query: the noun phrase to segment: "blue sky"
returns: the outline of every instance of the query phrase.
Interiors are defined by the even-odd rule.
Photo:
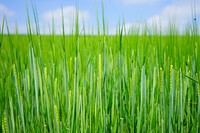
[[[55,25],[55,29],[56,33],[61,33],[61,21],[62,23],[61,6],[63,9],[66,33],[70,32],[73,26],[75,17],[76,5],[78,5],[79,21],[81,30],[83,27],[83,20],[85,25],[86,31],[89,33],[97,31],[97,12],[101,25],[101,0],[37,0],[0,0],[0,24],[2,24],[3,16],[5,15],[7,19],[9,27],[10,32],[14,33],[17,25],[19,33],[26,33],[27,29],[27,19],[26,4],[28,5],[29,13],[31,17],[31,23],[34,30],[34,23],[32,10],[31,3],[35,4],[37,8],[40,27],[41,33],[49,33],[49,27],[52,27],[52,19],[54,19]],[[116,26],[118,25],[119,21],[124,21],[127,31],[133,27],[133,28],[143,24],[147,24],[150,28],[154,24],[161,25],[162,30],[166,30],[171,17],[175,21],[181,31],[185,25],[193,21],[191,13],[191,4],[195,1],[196,12],[197,16],[196,18],[199,26],[200,16],[200,0],[104,0],[105,16],[105,21],[108,28],[108,32],[111,34],[114,34],[116,30]]]

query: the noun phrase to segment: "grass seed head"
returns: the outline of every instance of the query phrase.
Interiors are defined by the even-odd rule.
[[[44,77],[46,83],[47,81],[47,68],[45,66],[44,71]]]
[[[6,118],[6,112],[4,110],[3,116],[2,125],[2,129],[3,133],[8,133],[7,123]]]
[[[173,72],[173,65],[170,65],[170,91],[172,91],[172,82],[173,78],[172,80]]]
[[[162,93],[163,89],[163,71],[161,67],[160,69],[160,90]]]
[[[102,61],[101,54],[99,54],[99,74],[97,80],[98,78],[98,82],[99,88],[101,88],[101,84],[102,76]]]

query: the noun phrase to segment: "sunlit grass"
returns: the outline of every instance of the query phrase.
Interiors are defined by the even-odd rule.
[[[76,13],[75,32],[69,35],[65,35],[64,17],[63,20],[62,35],[56,35],[54,31],[54,26],[51,27],[52,34],[48,35],[41,35],[38,23],[36,9],[34,6],[34,15],[36,27],[36,34],[32,33],[30,19],[28,16],[27,35],[14,34],[10,34],[6,19],[3,19],[1,35],[0,60],[0,119],[1,125],[0,132],[139,132],[199,132],[200,112],[200,98],[199,79],[200,75],[199,68],[200,38],[197,33],[193,34],[193,27],[186,27],[185,33],[179,33],[174,26],[169,26],[169,33],[164,35],[155,31],[151,32],[156,34],[149,35],[147,31],[148,27],[141,33],[124,35],[124,25],[120,25],[115,36],[109,36],[103,14],[103,33],[96,35],[80,35],[78,15]],[[3,26],[6,26],[8,34],[3,34]],[[100,24],[99,20],[97,17],[99,32]]]

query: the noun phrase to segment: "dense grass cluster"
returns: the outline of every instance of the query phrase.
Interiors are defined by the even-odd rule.
[[[200,50],[199,46],[200,42],[200,37],[196,34],[191,34],[192,28],[188,28],[182,36],[175,30],[169,28],[169,34],[163,35],[157,31],[149,35],[146,29],[142,34],[136,33],[137,34],[122,35],[122,29],[115,36],[103,35],[79,35],[78,33],[74,35],[56,35],[53,33],[47,36],[38,34],[34,35],[29,31],[27,35],[11,34],[1,34],[2,40],[0,50],[0,119],[1,126],[0,132],[106,132],[200,132],[200,91],[199,82],[200,74],[199,70],[200,66]]]

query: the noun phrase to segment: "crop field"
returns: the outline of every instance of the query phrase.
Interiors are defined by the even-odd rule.
[[[33,33],[28,23],[27,27],[28,31],[27,35],[5,33],[1,32],[0,37],[1,44],[0,51],[0,121],[1,125],[0,132],[36,132],[61,132],[65,133],[70,132],[89,132],[93,133],[98,132],[112,133],[119,132],[171,132],[192,132],[196,133],[200,132],[200,43],[200,37],[193,26],[186,27],[184,33],[180,34],[173,25],[168,28],[168,34],[163,34],[155,29],[149,35],[148,27],[141,33],[137,32],[124,34],[123,25],[119,26],[115,35],[108,35],[105,26],[103,28],[103,34],[94,35],[80,34],[79,27],[77,23],[75,27],[74,32],[69,35],[63,34],[57,35],[53,32],[48,35],[43,35],[38,32]],[[7,27],[2,29],[10,29],[4,20],[2,27]]]

